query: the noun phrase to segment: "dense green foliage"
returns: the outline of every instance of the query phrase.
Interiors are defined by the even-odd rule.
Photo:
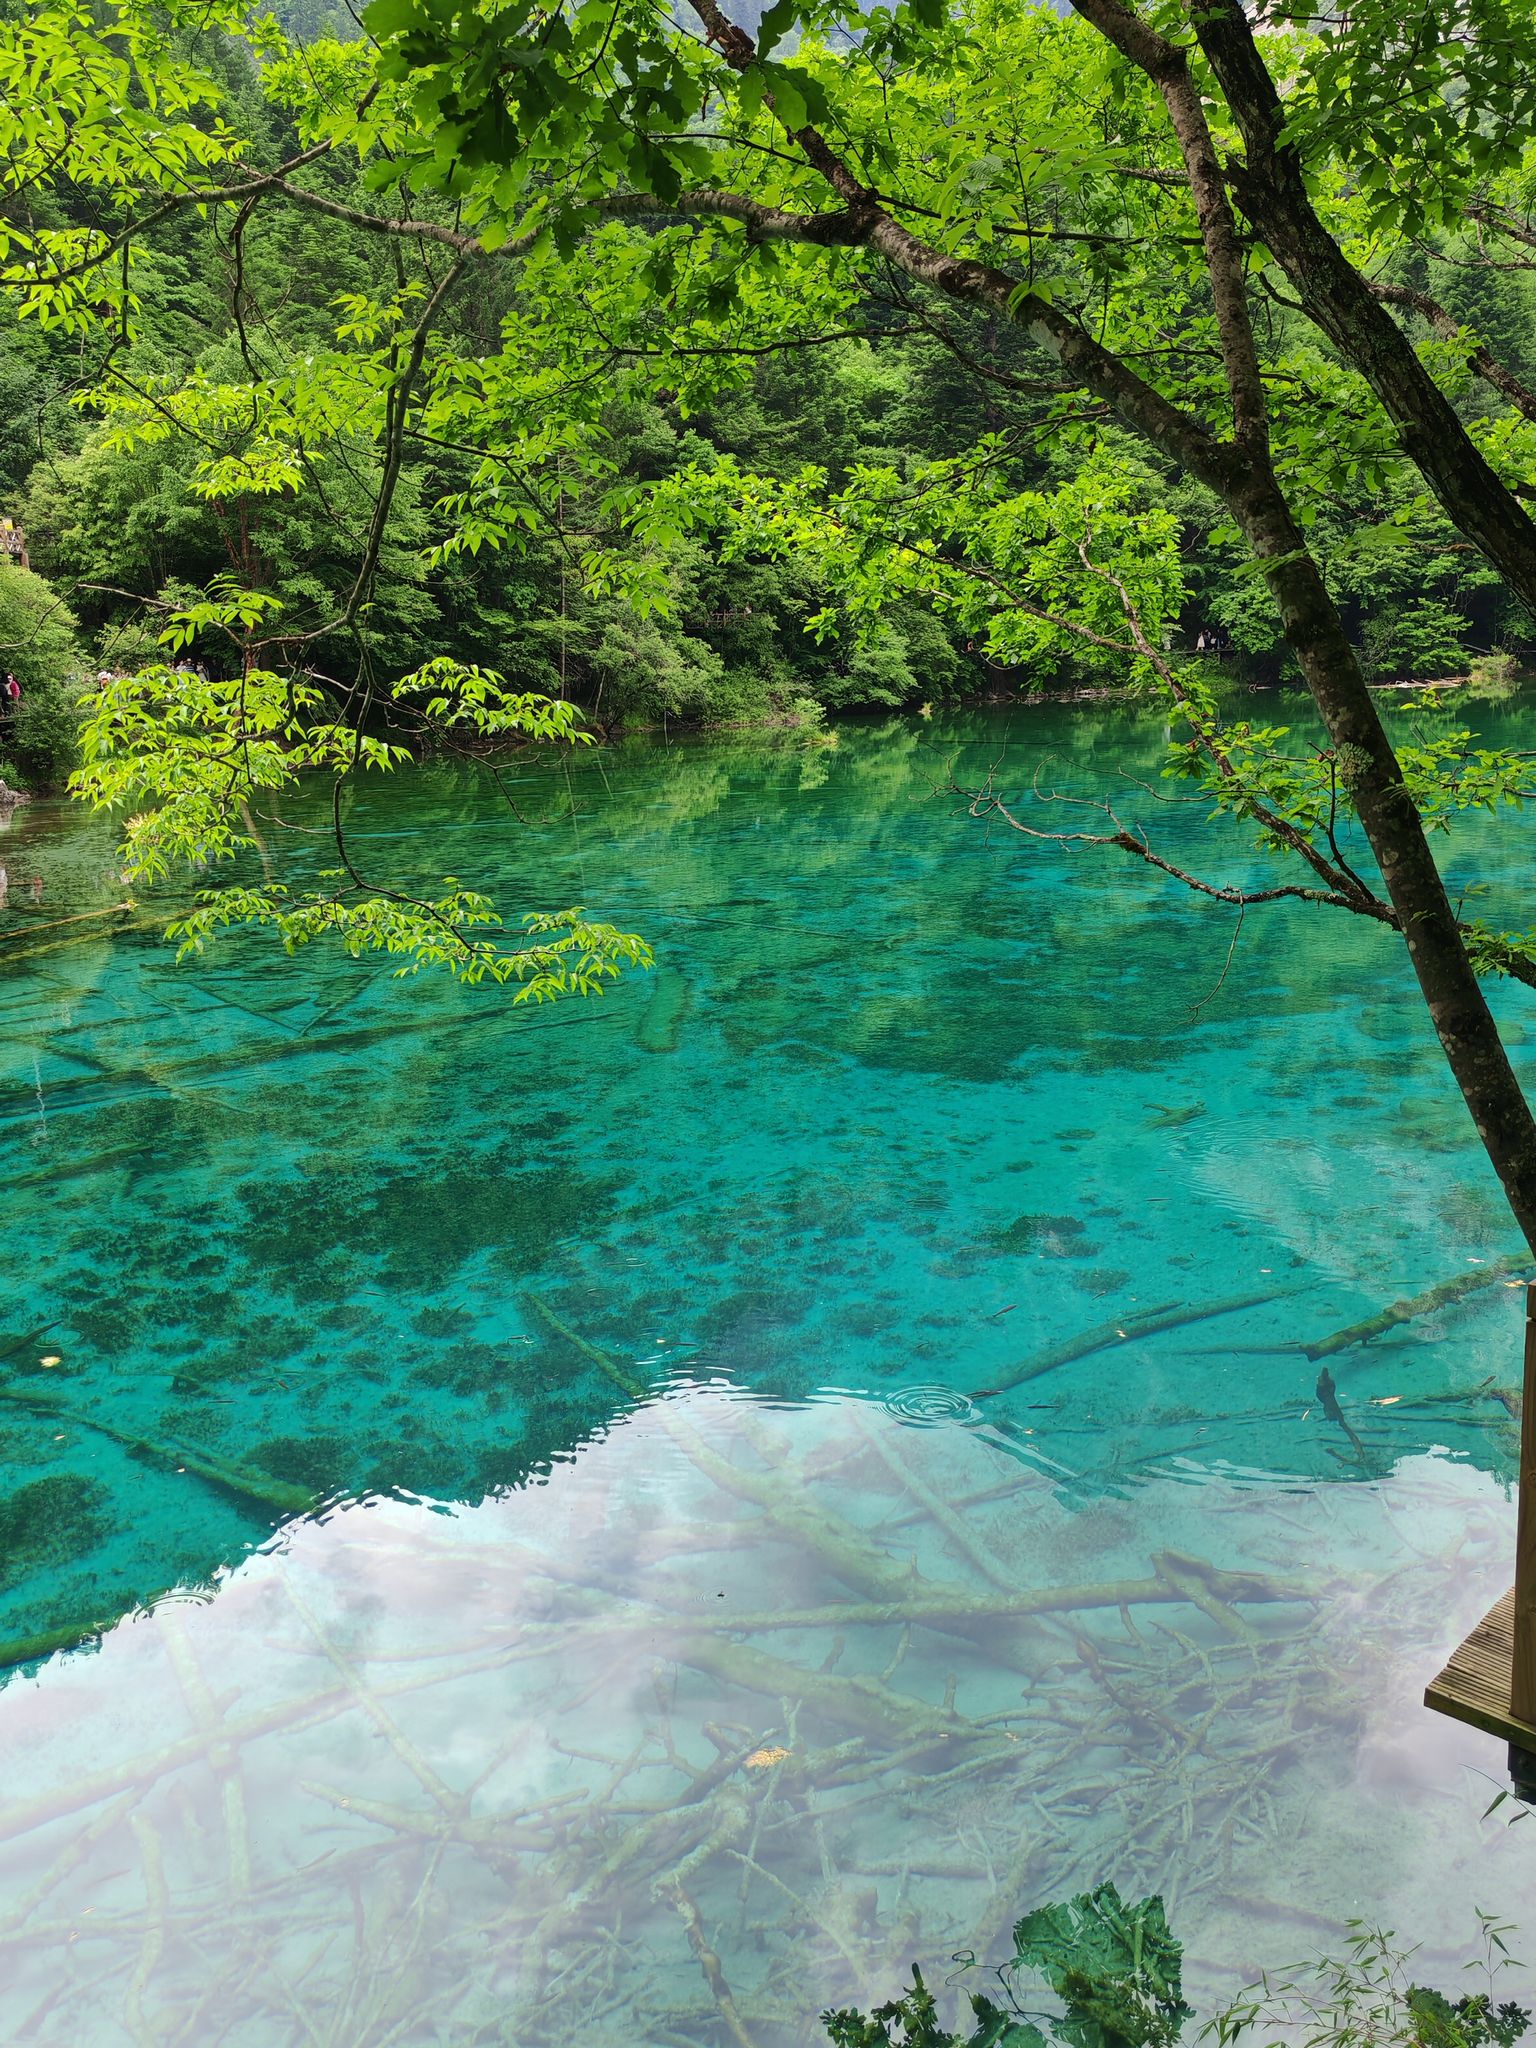
[[[440,278],[446,254],[316,210],[254,208],[246,221],[177,210],[133,238],[133,321],[99,380],[85,333],[111,302],[44,311],[15,289],[0,302],[0,502],[26,523],[34,566],[67,598],[88,640],[88,662],[50,643],[47,676],[55,691],[90,664],[129,669],[151,655],[163,612],[221,575],[282,596],[286,630],[315,633],[305,664],[337,674],[355,659],[355,638],[388,681],[438,653],[499,669],[518,689],[575,696],[599,721],[758,721],[1020,688],[1101,686],[1126,679],[1116,650],[1022,625],[975,588],[945,605],[913,570],[862,619],[847,552],[814,527],[831,491],[868,541],[892,494],[950,516],[920,538],[982,557],[1025,490],[1044,503],[1079,474],[1085,451],[1134,516],[1163,518],[1166,632],[1180,646],[1218,635],[1229,674],[1271,679],[1289,664],[1263,584],[1231,573],[1239,555],[1221,507],[1106,421],[1042,436],[1029,341],[992,328],[981,381],[955,335],[879,277],[835,275],[813,287],[804,261],[760,244],[757,262],[791,270],[792,336],[724,239],[655,237],[648,224],[603,226],[574,281],[591,320],[578,337],[547,266],[478,265],[437,317],[433,354],[456,367],[459,403],[405,435],[364,616],[328,632],[359,570],[376,502],[376,418],[338,416],[339,391],[377,392],[378,341],[399,331]],[[1318,353],[1304,323],[1275,305],[1270,349],[1296,391],[1295,460],[1323,461],[1307,518],[1350,629],[1379,676],[1460,674],[1480,652],[1525,645],[1529,631],[1492,570],[1464,548],[1362,411],[1358,380]],[[372,211],[388,121],[338,123],[319,103],[367,76],[352,15],[318,0],[285,0],[261,23],[185,28],[172,36],[201,162],[269,173],[329,130],[363,153],[332,149],[302,181],[319,197],[361,215]],[[1536,287],[1524,269],[1472,265],[1473,229],[1402,248],[1393,273],[1441,299],[1519,375],[1536,379]],[[103,218],[100,180],[62,177],[19,186],[10,215],[75,250]],[[662,336],[620,334],[639,278],[696,327],[713,305],[735,333],[687,358]],[[487,463],[472,408],[518,400],[519,461]],[[1461,369],[1449,344],[1440,351],[1465,418],[1503,435],[1496,395]],[[719,539],[751,478],[777,481],[779,495],[757,500],[750,546]],[[62,727],[57,750],[13,746],[14,766],[34,783],[73,765]],[[966,203],[1004,192],[998,161],[956,157]],[[625,492],[670,485],[690,516],[627,515]],[[518,392],[503,369],[514,347],[540,368]],[[258,388],[278,416],[249,431]],[[1049,241],[1030,245],[1033,271],[1052,269]],[[217,633],[193,651],[216,664]],[[293,434],[288,469],[272,443]],[[977,505],[978,459],[992,487]],[[529,405],[553,410],[531,433]]]
[[[307,631],[340,609],[363,556],[376,495],[374,424],[328,421],[274,490],[247,450],[226,459],[215,490],[206,479],[210,450],[238,443],[237,394],[254,377],[283,383],[316,368],[367,378],[356,348],[421,294],[432,267],[353,225],[311,213],[256,213],[233,249],[222,223],[174,215],[136,241],[136,329],[102,385],[83,375],[78,331],[22,317],[15,294],[0,302],[0,503],[26,527],[33,564],[73,606],[89,643],[88,661],[59,644],[46,650],[53,684],[92,665],[126,670],[153,656],[164,613],[221,576],[282,596],[286,625]],[[432,552],[449,529],[438,509],[473,483],[473,453],[422,433],[404,447],[363,627],[371,660],[391,679],[438,653],[497,668],[522,690],[574,695],[602,722],[803,720],[818,707],[889,706],[983,686],[990,678],[921,607],[898,608],[868,645],[814,639],[805,625],[834,600],[810,567],[758,562],[747,575],[728,573],[710,549],[678,539],[652,563],[670,602],[644,618],[619,596],[595,590],[577,558],[592,534],[613,531],[601,502],[615,479],[643,485],[724,451],[749,468],[771,468],[790,447],[844,474],[862,461],[936,454],[955,441],[947,357],[936,344],[900,365],[857,338],[802,358],[768,357],[748,387],[724,391],[704,416],[690,416],[663,394],[616,389],[600,411],[601,463],[572,459],[564,486],[554,452],[555,517],[527,532],[519,550]],[[275,166],[298,146],[290,73],[213,29],[194,38],[197,60],[223,93],[221,144],[244,165]],[[472,360],[491,348],[517,300],[513,275],[484,272],[442,322],[442,344]],[[27,213],[60,234],[96,216],[88,196],[62,187],[43,204],[28,191]],[[316,186],[349,206],[370,203],[362,170],[329,164]],[[292,4],[273,11],[307,42],[337,26],[321,9]],[[320,633],[306,657],[333,674],[351,657],[350,632]],[[27,780],[50,779],[47,761],[17,757]],[[207,634],[191,653],[217,666],[218,635]],[[74,764],[67,747],[53,759],[51,780]],[[1,655],[27,683],[21,654]]]
[[[79,701],[83,690],[84,657],[75,620],[66,602],[40,576],[7,563],[0,570],[0,669],[13,674],[24,690],[20,708],[0,729],[0,782],[23,788],[56,781],[78,763]]]
[[[593,720],[818,720],[826,709],[924,704],[947,692],[1090,681],[1159,692],[1177,725],[1170,763],[1311,873],[1279,886],[1427,936],[1431,904],[1386,902],[1337,844],[1367,758],[1352,742],[1320,753],[1224,711],[1202,640],[1255,675],[1322,661],[1362,703],[1354,656],[1300,643],[1332,608],[1383,673],[1444,671],[1517,636],[1497,560],[1519,584],[1531,524],[1512,494],[1536,489],[1536,400],[1521,381],[1532,306],[1523,256],[1483,257],[1489,232],[1520,248],[1528,24],[1491,0],[1462,60],[1428,60],[1414,98],[1382,100],[1371,63],[1399,33],[1388,9],[1367,10],[1341,39],[1291,27],[1267,44],[1333,259],[1367,260],[1416,336],[1409,403],[1450,437],[1475,488],[1426,464],[1373,352],[1323,311],[1201,180],[1219,150],[1240,207],[1259,209],[1234,139],[1259,117],[1223,73],[1221,96],[1177,10],[1151,23],[1106,0],[1069,17],[1012,0],[913,1],[847,32],[827,5],[778,0],[756,45],[706,0],[675,20],[629,0],[589,0],[569,13],[372,0],[361,36],[332,39],[321,16],[115,0],[87,20],[45,0],[13,0],[0,28],[0,350],[20,421],[7,455],[39,569],[69,599],[103,669],[75,787],[98,803],[153,802],[124,849],[130,878],[244,856],[254,843],[243,811],[306,765],[341,782],[431,744],[477,753],[512,736],[571,744],[544,702],[583,702]],[[349,860],[337,800],[335,890],[297,900],[241,878],[179,928],[192,944],[228,920],[275,924],[290,945],[320,932],[556,992],[549,966],[490,965],[474,926],[492,910],[451,878],[430,901],[393,895]],[[1528,767],[1459,733],[1409,776],[1431,822],[1528,796]],[[587,963],[642,955],[573,908],[560,927]],[[1478,931],[1477,966],[1536,976],[1527,935]],[[1157,857],[1109,808],[1098,842]],[[1487,502],[1489,536],[1472,547],[1452,524]],[[1439,945],[1467,967],[1441,891]],[[1029,830],[989,789],[972,808]],[[1469,122],[1461,80],[1475,75],[1487,109]]]

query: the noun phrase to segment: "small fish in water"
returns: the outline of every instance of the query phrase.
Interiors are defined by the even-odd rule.
[[[1337,1397],[1336,1384],[1328,1368],[1324,1365],[1316,1384],[1316,1395],[1322,1406],[1326,1418],[1344,1431],[1363,1466],[1367,1461],[1364,1444],[1344,1414]]]
[[[1174,1106],[1150,1103],[1143,1106],[1155,1112],[1147,1121],[1146,1128],[1166,1128],[1183,1126],[1206,1113],[1206,1105],[1202,1100],[1188,1105]]]

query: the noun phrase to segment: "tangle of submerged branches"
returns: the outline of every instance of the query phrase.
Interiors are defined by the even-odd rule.
[[[968,1437],[960,1470],[920,1469],[901,1426],[869,1409],[849,1432],[798,1446],[742,1410],[665,1413],[653,1410],[674,1463],[667,1516],[615,1523],[633,1546],[563,1541],[508,1500],[493,1527],[377,1528],[361,1540],[371,1568],[401,1578],[399,1626],[356,1632],[301,1569],[266,1603],[251,1698],[210,1682],[221,1628],[243,1629],[238,1585],[202,1614],[166,1617],[171,1679],[185,1711],[131,1754],[0,1810],[0,1846],[38,1835],[37,1878],[0,1920],[0,1947],[60,2023],[78,1999],[135,1992],[147,2020],[245,2001],[274,2042],[408,2039],[426,2020],[471,2038],[494,2023],[539,2048],[672,2037],[803,2048],[805,1999],[860,1989],[911,1913],[982,1954],[1025,1887],[1045,1895],[1155,1864],[1177,1897],[1224,1885],[1282,1831],[1287,1771],[1350,1706],[1315,1686],[1318,1584],[1160,1551],[1144,1580],[996,1586],[1011,1518],[994,1451]],[[437,1550],[456,1578],[485,1584],[490,1635],[455,1602],[410,1607],[407,1593]],[[70,1886],[80,1858],[131,1877],[82,1918]],[[732,1584],[697,1544],[704,1528],[751,1558]],[[957,1602],[989,1610],[970,1639],[956,1633]],[[1021,1648],[1023,1683],[995,1683]],[[279,1800],[270,1789],[280,1761],[295,1780]],[[746,1912],[755,1939],[721,1938]]]

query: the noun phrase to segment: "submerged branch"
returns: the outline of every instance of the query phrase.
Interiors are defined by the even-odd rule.
[[[1341,1329],[1313,1344],[1298,1347],[1305,1357],[1314,1361],[1365,1343],[1403,1323],[1431,1313],[1474,1292],[1520,1273],[1530,1273],[1536,1260],[1528,1253],[1507,1256],[1468,1273],[1464,1273],[1419,1294],[1397,1301],[1375,1315]]]
[[[1170,1304],[1097,1325],[1005,1373],[995,1384],[976,1393],[972,1398],[985,1399],[1043,1375],[1053,1369],[1121,1342],[1260,1306],[1281,1298],[1285,1290],[1274,1289],[1195,1306]]]

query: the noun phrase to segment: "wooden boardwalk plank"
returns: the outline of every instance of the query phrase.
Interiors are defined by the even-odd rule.
[[[1514,1719],[1510,1708],[1514,1645],[1514,1591],[1507,1592],[1456,1650],[1443,1670],[1425,1691],[1426,1706],[1529,1750],[1536,1751],[1536,1725]]]

